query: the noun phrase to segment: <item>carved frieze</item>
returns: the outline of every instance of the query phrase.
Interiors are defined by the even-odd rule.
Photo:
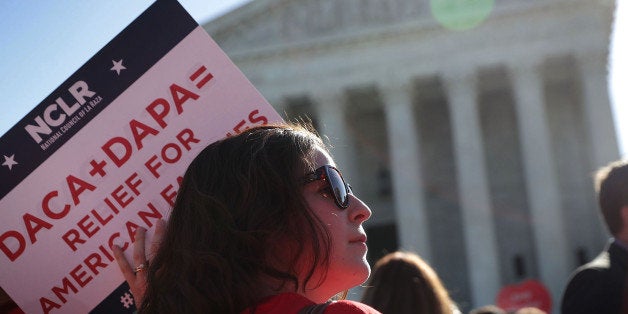
[[[415,20],[430,18],[429,1],[406,0],[279,0],[274,2],[269,0],[269,5],[264,12],[256,12],[250,16],[244,17],[236,23],[219,26],[210,34],[227,51],[253,48],[307,41],[320,37],[349,33],[367,28],[378,27]]]

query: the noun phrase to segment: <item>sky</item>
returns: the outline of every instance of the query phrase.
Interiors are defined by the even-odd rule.
[[[0,3],[0,134],[4,134],[8,130],[75,71],[88,60],[137,16],[154,2],[149,0],[85,0],[81,1],[71,0],[39,1],[3,0]],[[620,87],[619,82],[628,82],[628,59],[615,57],[628,55],[628,6],[627,1],[618,1],[616,31],[611,45],[610,92],[621,155],[628,159],[628,94],[624,95],[622,90],[628,90],[625,85]],[[200,25],[252,0],[178,0]]]

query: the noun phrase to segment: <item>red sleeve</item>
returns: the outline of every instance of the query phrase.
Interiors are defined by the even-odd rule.
[[[333,302],[325,309],[324,314],[381,314],[380,312],[365,304],[353,301],[345,300],[340,300],[342,301]]]
[[[11,309],[7,314],[26,314],[18,307],[14,307],[16,308]]]

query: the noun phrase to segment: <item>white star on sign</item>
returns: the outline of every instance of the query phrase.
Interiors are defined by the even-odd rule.
[[[12,170],[12,166],[16,165],[19,163],[14,160],[14,155],[12,155],[9,157],[3,155],[5,159],[4,163],[1,165],[6,166],[10,169],[8,170]]]
[[[116,71],[116,72],[119,76],[121,71],[126,69],[127,68],[122,65],[123,59],[121,59],[118,61],[112,60],[113,66],[110,70],[112,71]]]

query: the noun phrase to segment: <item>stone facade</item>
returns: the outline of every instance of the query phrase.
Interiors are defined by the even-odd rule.
[[[607,89],[607,54],[614,7],[613,0],[560,0],[496,1],[488,18],[476,27],[456,32],[444,27],[433,17],[429,1],[401,0],[255,0],[203,26],[275,108],[289,119],[307,114],[334,146],[332,153],[358,194],[375,212],[367,224],[371,261],[394,249],[415,250],[432,264],[463,309],[493,303],[499,288],[531,278],[540,280],[550,289],[556,306],[570,271],[602,249],[607,235],[597,215],[591,180],[591,171],[619,157]]]

